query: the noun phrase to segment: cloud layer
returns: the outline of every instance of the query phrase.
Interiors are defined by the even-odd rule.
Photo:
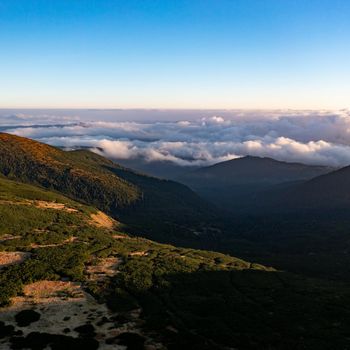
[[[180,121],[137,122],[129,121],[120,122],[102,121],[80,121],[78,116],[70,117],[40,116],[26,115],[0,116],[0,127],[4,131],[35,139],[52,145],[71,148],[88,147],[96,152],[115,159],[142,159],[147,162],[160,161],[170,161],[182,166],[207,165],[245,155],[272,157],[279,160],[301,162],[308,164],[338,166],[350,165],[350,111],[344,110],[335,112],[321,111],[288,111],[260,112],[226,111],[219,115],[186,120],[183,114]]]

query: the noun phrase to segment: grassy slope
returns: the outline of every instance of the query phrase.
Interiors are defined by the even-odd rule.
[[[160,244],[141,238],[113,238],[110,231],[89,225],[90,215],[95,209],[80,204],[55,193],[48,192],[29,185],[20,184],[0,178],[0,236],[6,234],[19,235],[19,238],[0,242],[0,250],[32,252],[31,257],[19,265],[13,265],[0,271],[0,301],[4,304],[13,296],[21,292],[22,285],[34,281],[45,279],[55,280],[64,277],[83,282],[86,289],[114,310],[123,313],[140,306],[143,310],[142,317],[145,321],[145,327],[160,335],[164,343],[171,349],[185,348],[198,349],[222,349],[227,346],[243,349],[340,349],[349,346],[347,335],[350,313],[349,302],[350,296],[348,287],[335,283],[331,285],[315,280],[301,278],[218,253],[179,248]],[[118,272],[106,285],[89,284],[85,279],[84,267],[97,259],[116,255],[123,260]],[[65,203],[67,207],[77,209],[77,213],[39,208],[34,205],[21,205],[26,200],[41,200]],[[78,240],[51,247],[38,247],[31,244],[61,244],[74,235]],[[148,253],[143,256],[129,255],[140,251]]]

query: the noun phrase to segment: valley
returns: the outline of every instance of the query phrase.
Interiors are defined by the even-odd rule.
[[[197,204],[206,211],[211,206],[184,187],[175,183],[148,178],[112,164],[106,160],[89,153],[62,154],[54,148],[38,145],[41,155],[28,148],[28,143],[36,149],[37,143],[20,139],[25,145],[11,153],[1,148],[0,210],[0,348],[9,349],[74,349],[78,348],[91,349],[222,349],[344,349],[350,346],[350,340],[347,335],[350,322],[350,292],[344,267],[345,259],[340,266],[329,264],[329,254],[310,236],[310,246],[302,253],[293,234],[294,228],[287,223],[279,227],[265,219],[244,222],[242,217],[223,217],[215,208],[209,217],[198,219]],[[89,189],[98,188],[98,196],[104,195],[105,200],[95,209],[95,198],[74,190],[70,193],[66,184],[54,171],[61,172],[69,166],[69,186],[83,182]],[[162,202],[163,211],[175,211],[167,216],[159,216],[142,230],[145,218],[138,208],[144,207],[144,215],[153,213],[152,199],[164,194],[170,199]],[[134,188],[139,197],[134,202],[123,199],[124,206],[108,199],[120,181],[122,190]],[[285,234],[283,241],[290,235],[284,248],[267,226]],[[189,215],[178,224],[172,220],[174,213]],[[308,261],[304,256],[319,263],[319,269],[307,268]],[[18,139],[14,137],[10,143],[2,142],[7,147],[15,147]],[[326,266],[327,258],[330,269],[320,273],[320,267]],[[336,268],[339,272],[337,278],[329,278]],[[293,242],[296,246],[294,253],[287,242]],[[159,242],[149,240],[150,236],[159,237]],[[205,222],[210,222],[212,228],[205,226]],[[191,212],[186,210],[192,204]],[[182,198],[184,192],[188,197]]]
[[[0,350],[350,350],[350,0],[344,0],[87,0],[0,0]]]

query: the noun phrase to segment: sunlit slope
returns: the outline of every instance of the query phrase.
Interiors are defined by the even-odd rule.
[[[0,167],[1,171],[5,176],[15,178],[23,181],[35,183],[45,187],[57,190],[68,194],[72,197],[78,198],[88,202],[92,202],[108,207],[114,208],[123,207],[136,201],[139,197],[138,188],[107,171],[107,167],[113,165],[112,162],[88,152],[81,153],[80,156],[72,152],[64,152],[56,148],[28,139],[6,134],[0,134]]]
[[[120,166],[105,158],[85,150],[68,152],[28,139],[2,133],[0,137],[0,172],[6,177],[38,185],[61,192],[74,199],[93,205],[130,224],[155,230],[160,223],[166,223],[170,225],[175,222],[181,225],[197,225],[216,215],[215,210],[185,186],[172,181],[162,180],[136,173]]]

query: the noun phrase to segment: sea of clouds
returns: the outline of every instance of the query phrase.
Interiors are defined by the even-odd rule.
[[[247,155],[270,157],[278,160],[318,165],[343,166],[350,164],[350,110],[332,111],[292,111],[224,111],[215,115],[208,112],[198,111],[196,115],[189,113],[190,117],[186,119],[186,111],[179,113],[178,119],[145,121],[120,120],[114,121],[111,117],[106,120],[100,120],[96,111],[96,117],[89,116],[90,120],[77,115],[56,115],[52,113],[10,113],[0,111],[0,130],[18,135],[35,139],[52,145],[69,148],[88,147],[98,153],[113,159],[141,159],[146,162],[169,161],[181,166],[206,165]],[[119,117],[123,113],[119,111]]]

